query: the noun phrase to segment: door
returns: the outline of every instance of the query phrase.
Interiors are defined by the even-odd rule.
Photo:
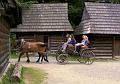
[[[35,34],[34,37],[36,40],[36,42],[44,42],[44,36],[39,34]]]
[[[44,36],[44,43],[47,44],[48,44],[48,36]]]

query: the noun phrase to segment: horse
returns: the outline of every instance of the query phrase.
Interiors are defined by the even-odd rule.
[[[47,49],[47,45],[46,47],[45,43],[41,42],[27,42],[23,40],[21,40],[21,43],[19,51],[20,49],[19,59],[18,57],[18,62],[20,62],[20,59],[22,55],[26,53],[27,59],[28,64],[30,61],[28,53],[31,52],[38,52],[39,57],[37,61],[35,62],[39,62],[40,61],[40,57],[42,57],[41,62],[42,64],[43,60],[43,59],[47,62],[49,62],[47,58],[47,52],[46,54]]]

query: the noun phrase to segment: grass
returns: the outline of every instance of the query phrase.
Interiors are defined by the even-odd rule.
[[[15,66],[11,64],[7,72],[6,71],[6,75],[3,76],[1,80],[0,84],[25,84],[22,78],[21,77],[20,82],[14,81],[11,80],[11,75],[13,71],[14,67]]]
[[[25,83],[26,84],[42,84],[43,83],[43,79],[44,81],[47,77],[46,78],[47,74],[45,72],[39,69],[29,68],[24,67],[23,70],[23,76]]]
[[[69,55],[68,60],[71,61],[76,61],[76,58],[77,60],[79,56],[71,55]]]
[[[6,71],[6,75],[3,76],[0,82],[0,84],[42,84],[43,83],[43,79],[44,81],[47,77],[46,78],[47,74],[45,72],[39,69],[29,68],[23,67],[21,76],[20,81],[21,82],[14,81],[11,79],[11,75],[13,71],[14,67],[14,65],[11,65],[7,72]]]

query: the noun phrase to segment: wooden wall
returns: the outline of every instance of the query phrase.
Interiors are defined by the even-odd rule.
[[[114,51],[113,55],[117,57],[119,56],[120,58],[120,35],[116,35],[115,37],[114,35],[114,44],[113,42],[114,46]]]
[[[30,33],[16,33],[17,35],[17,39],[19,39],[19,40],[23,38],[27,41],[34,41],[39,42],[43,42],[47,44],[50,51],[56,51],[58,49],[58,45],[62,42],[65,42],[65,37],[61,34],[63,33],[58,33],[60,32],[53,34],[55,33],[32,33],[28,32]]]
[[[3,18],[0,18],[0,73],[3,71],[8,63],[9,57],[9,26],[8,25]]]
[[[64,37],[61,35],[53,35],[49,37],[49,47],[51,51],[56,51],[57,50],[59,45],[61,42],[65,42],[65,37]]]
[[[113,55],[113,37],[110,35],[94,35],[89,37],[92,39],[90,40],[92,45],[92,47],[96,48],[95,49],[94,51],[96,55],[96,57],[112,57]]]
[[[27,41],[31,42],[35,41],[34,34],[35,33],[16,33],[17,38],[18,40],[25,39]]]

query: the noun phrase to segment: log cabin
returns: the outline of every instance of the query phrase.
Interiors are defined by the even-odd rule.
[[[85,5],[83,13],[82,19],[79,25],[75,30],[75,34],[80,38],[78,39],[82,38],[80,36],[84,34],[88,35],[89,37],[89,39],[92,45],[95,49],[94,51],[96,55],[96,57],[116,57],[120,56],[120,4],[104,3],[85,2]]]
[[[12,32],[16,34],[17,38],[17,39],[21,39],[24,38],[25,40],[32,41],[39,41],[43,42],[47,44],[49,48],[49,50],[54,51],[57,49],[59,43],[63,41],[65,41],[65,39],[64,35],[67,31],[67,33],[73,32],[72,26],[71,25],[68,20],[68,4],[66,3],[49,3],[47,4],[34,4],[29,8],[24,8],[22,11],[22,24],[20,24],[16,27],[18,28],[12,28],[11,31]]]
[[[14,12],[16,12],[15,15],[16,13],[16,18],[18,14],[17,13],[17,11],[13,11],[17,9],[16,8],[15,1],[13,0],[0,0],[0,77],[1,77],[9,62],[9,58],[10,48],[10,37],[9,39],[10,35],[10,28],[15,26],[17,23],[17,21],[16,21],[14,16]],[[15,22],[16,22],[16,23],[12,23]]]
[[[10,28],[7,22],[1,17],[0,18],[0,76],[1,74],[5,69],[8,63],[9,59],[9,30]]]

